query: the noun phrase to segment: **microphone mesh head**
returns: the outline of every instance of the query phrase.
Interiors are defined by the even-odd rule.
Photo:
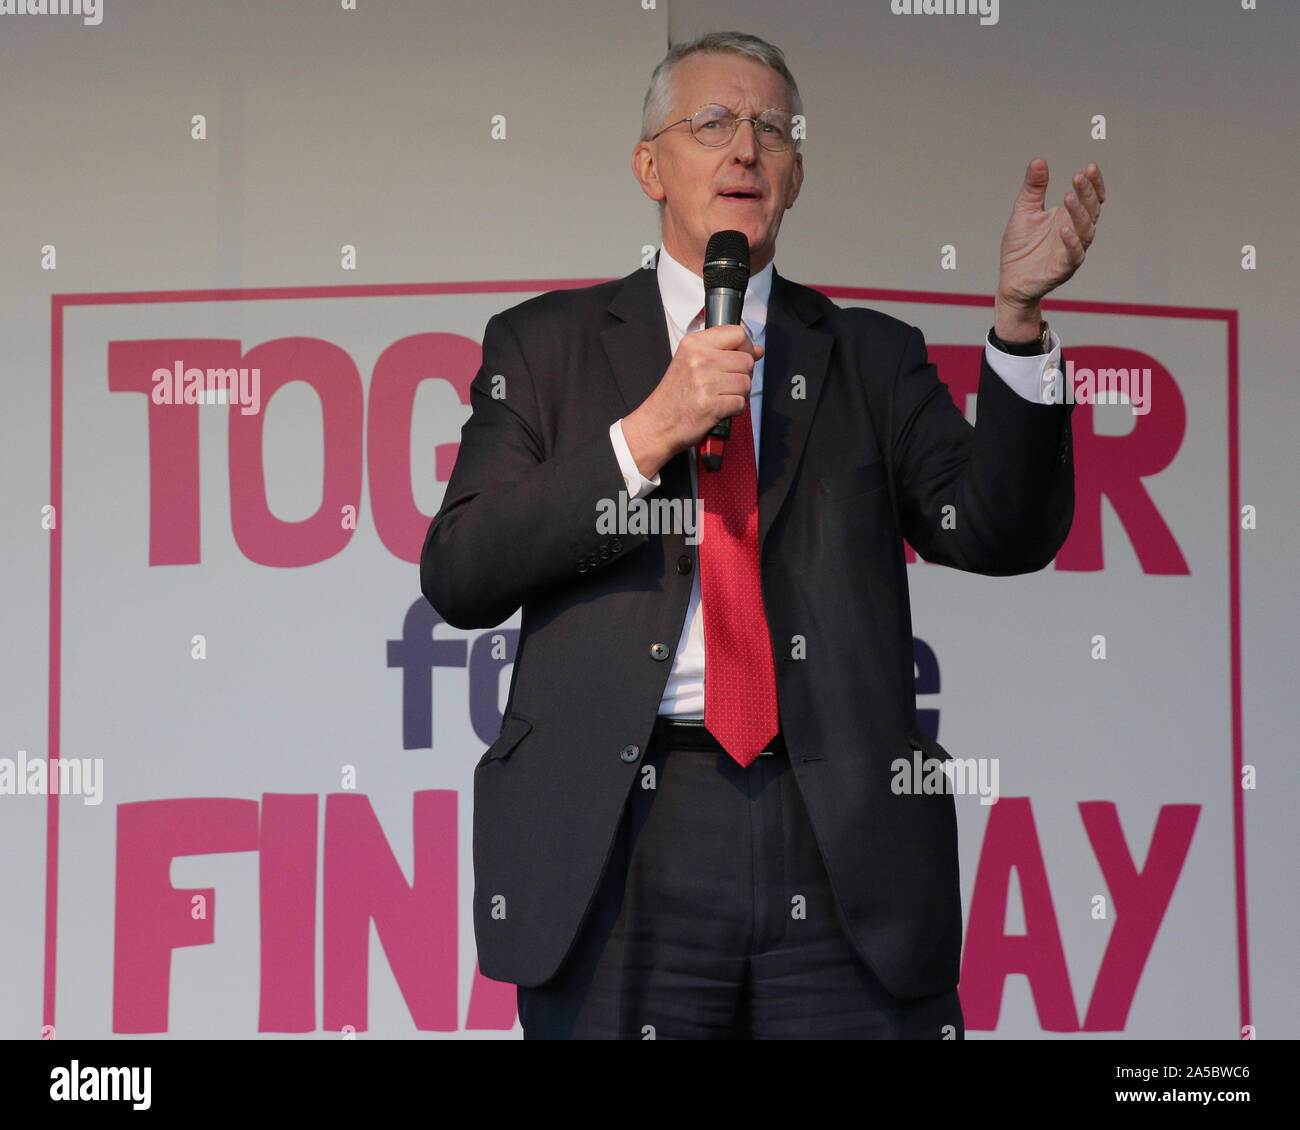
[[[749,243],[744,233],[733,230],[723,230],[713,234],[707,245],[703,273],[703,281],[706,290],[721,287],[743,291],[747,288],[750,272]]]

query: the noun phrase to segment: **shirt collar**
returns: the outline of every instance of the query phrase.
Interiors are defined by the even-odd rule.
[[[684,334],[688,326],[705,304],[703,279],[678,262],[661,246],[659,253],[657,277],[664,308],[668,317],[680,334]],[[769,262],[762,270],[749,279],[742,310],[742,319],[752,340],[756,342],[764,335],[772,284],[774,262]]]

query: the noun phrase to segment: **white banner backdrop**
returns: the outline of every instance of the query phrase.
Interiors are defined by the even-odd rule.
[[[63,413],[54,441],[61,583],[53,610],[60,757],[80,761],[100,790],[58,803],[57,930],[57,979],[58,1029],[93,1038],[135,1032],[237,1037],[263,1032],[488,1033],[514,1029],[513,990],[476,976],[471,919],[470,790],[472,767],[498,728],[515,641],[514,621],[486,633],[446,628],[419,595],[415,560],[452,462],[479,353],[475,333],[493,311],[556,283],[525,283],[81,296],[55,302],[54,398]],[[915,562],[911,568],[923,724],[983,772],[959,789],[967,937],[961,988],[971,1034],[1113,1033],[1155,1038],[1233,1031],[1239,1014],[1235,917],[1230,549],[1227,317],[1213,312],[1066,310],[1051,315],[1070,348],[1078,476],[1076,525],[1054,568],[1029,577],[994,580]],[[972,409],[985,311],[980,299],[829,289],[841,302],[870,304],[929,328],[931,352],[958,403]],[[1131,370],[1134,402],[1090,404],[1085,370]],[[240,375],[221,403],[204,391],[208,369]],[[1194,1000],[1181,991],[1189,963],[1204,971]]]

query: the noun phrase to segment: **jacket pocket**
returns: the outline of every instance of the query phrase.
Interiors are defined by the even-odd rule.
[[[830,498],[852,497],[856,495],[868,493],[886,485],[887,479],[883,457],[863,466],[837,472],[823,476],[820,481],[821,490],[825,497]]]
[[[498,737],[484,753],[478,764],[482,766],[490,761],[507,759],[533,727],[533,722],[524,716],[513,712],[505,717]]]

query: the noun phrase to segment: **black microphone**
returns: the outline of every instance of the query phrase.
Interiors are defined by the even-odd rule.
[[[706,297],[705,310],[705,327],[740,324],[744,297],[750,274],[749,242],[744,233],[733,230],[724,230],[713,233],[707,245],[703,271],[703,279]],[[717,471],[721,469],[724,444],[730,437],[732,418],[728,417],[717,423],[705,438],[699,450],[700,465],[706,470]]]

